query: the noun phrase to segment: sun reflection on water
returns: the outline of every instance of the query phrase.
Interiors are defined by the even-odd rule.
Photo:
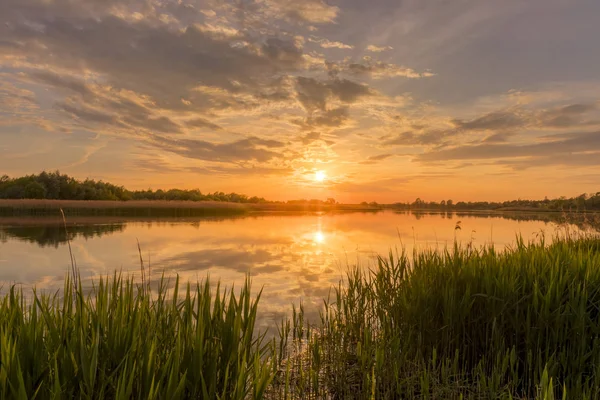
[[[313,241],[318,244],[323,244],[325,241],[325,236],[323,232],[319,230],[315,232],[313,236]]]

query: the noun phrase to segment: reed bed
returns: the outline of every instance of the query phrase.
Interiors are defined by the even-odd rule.
[[[330,399],[600,399],[600,251],[600,241],[596,238],[566,238],[548,244],[542,239],[537,243],[525,243],[520,238],[514,247],[500,253],[490,246],[480,249],[458,245],[444,251],[419,251],[411,255],[402,252],[379,259],[378,267],[368,272],[356,267],[348,273],[346,282],[335,289],[330,300],[325,302],[320,321],[310,324],[305,320],[302,308],[295,310],[291,319],[280,326],[280,369],[272,387],[272,398]]]
[[[324,302],[320,321],[306,321],[303,305],[292,308],[291,318],[280,322],[274,339],[254,330],[260,296],[251,297],[249,281],[237,292],[212,288],[208,281],[181,289],[178,280],[172,293],[164,280],[152,295],[147,285],[117,276],[99,281],[91,290],[84,290],[74,270],[60,295],[37,294],[30,297],[13,287],[0,301],[0,398],[33,399],[73,398],[158,399],[534,399],[600,399],[600,238],[567,236],[547,244],[543,238],[532,244],[519,239],[513,247],[503,251],[457,244],[445,251],[420,250],[412,254],[400,251],[381,258],[371,271],[355,267]]]
[[[59,216],[61,208],[67,217],[90,216],[123,217],[190,217],[240,215],[249,211],[249,207],[245,204],[213,201],[163,201],[133,200],[129,201],[77,200],[36,200],[32,199],[4,200],[0,199],[0,216],[6,217],[41,216]]]
[[[133,217],[137,218],[150,217],[192,217],[215,216],[234,216],[252,213],[295,213],[318,212],[380,212],[382,208],[369,205],[353,204],[333,204],[321,203],[317,204],[305,203],[240,203],[221,201],[133,200],[122,201],[114,200],[56,200],[34,199],[0,199],[0,217],[28,217],[59,216],[61,208],[69,219],[86,216],[123,217]]]
[[[61,295],[34,294],[30,299],[14,287],[0,301],[0,399],[181,399],[185,398],[228,399],[261,398],[273,375],[273,369],[267,356],[262,336],[254,333],[258,298],[252,298],[248,281],[237,294],[233,291],[212,290],[208,280],[193,286],[188,285],[181,296],[179,281],[167,297],[167,284],[164,280],[152,297],[147,287],[135,285],[132,280],[115,276],[111,279],[103,279],[86,295],[81,284],[74,284],[77,280],[67,279]]]

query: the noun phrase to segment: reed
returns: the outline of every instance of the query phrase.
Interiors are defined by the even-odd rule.
[[[167,290],[168,282],[163,279],[153,296],[147,287],[116,275],[111,279],[102,279],[86,294],[80,282],[67,278],[60,296],[34,292],[32,298],[14,287],[0,300],[0,399],[61,399],[70,398],[93,399],[181,399],[185,398],[230,399],[261,398],[272,377],[272,369],[262,335],[254,332],[258,298],[251,298],[249,281],[237,292],[211,288],[209,281],[181,288],[177,279],[173,289]]]
[[[526,243],[520,238],[514,247],[498,253],[492,246],[479,249],[457,245],[444,251],[419,251],[411,255],[401,252],[379,258],[377,268],[367,272],[357,267],[350,271],[344,284],[336,288],[330,300],[325,302],[320,321],[308,325],[301,309],[293,314],[291,320],[280,328],[281,364],[273,388],[274,398],[435,399],[596,399],[600,396],[600,241],[596,238],[576,238],[566,237],[549,244],[542,239],[536,243]]]
[[[212,287],[208,281],[182,287],[177,279],[172,286],[164,278],[153,290],[145,280],[138,284],[119,275],[102,279],[85,291],[80,281],[67,277],[62,292],[51,295],[33,291],[32,296],[13,287],[0,300],[0,398],[33,399],[74,398],[97,399],[105,398],[308,399],[595,399],[600,397],[600,238],[567,236],[547,243],[543,237],[534,243],[518,239],[513,247],[500,252],[490,246],[481,248],[457,245],[444,250],[420,250],[410,254],[400,251],[378,259],[378,265],[372,269],[350,268],[346,277],[324,301],[320,321],[307,321],[302,304],[292,308],[291,318],[280,322],[274,339],[254,330],[260,296],[252,297],[248,279],[238,292]]]

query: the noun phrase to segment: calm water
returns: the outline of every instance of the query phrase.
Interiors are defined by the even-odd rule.
[[[291,304],[302,300],[308,309],[315,309],[328,294],[331,286],[337,284],[348,264],[355,264],[358,259],[364,267],[372,266],[375,253],[386,254],[391,248],[404,246],[409,252],[415,247],[442,247],[455,239],[480,245],[491,242],[499,248],[514,243],[515,235],[520,234],[526,239],[532,239],[542,231],[548,236],[565,229],[578,230],[576,225],[561,225],[533,216],[513,214],[509,216],[405,213],[386,212],[310,215],[268,215],[242,218],[144,221],[112,221],[104,219],[75,219],[68,228],[74,255],[83,278],[94,278],[120,269],[139,276],[139,256],[137,246],[139,240],[145,262],[150,262],[154,278],[164,271],[169,276],[180,275],[183,280],[197,280],[209,276],[228,286],[241,283],[248,272],[252,275],[254,289],[264,288],[261,304],[263,325],[288,312]],[[70,264],[65,230],[56,220],[0,220],[0,283],[4,288],[13,283],[48,289],[59,289]],[[454,230],[459,220],[462,230]]]

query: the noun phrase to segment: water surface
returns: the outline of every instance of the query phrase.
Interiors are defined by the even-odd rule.
[[[517,214],[473,214],[398,212],[386,211],[375,213],[365,213],[251,216],[219,219],[154,220],[76,219],[70,221],[66,231],[59,218],[29,219],[0,219],[0,283],[5,288],[15,283],[28,287],[35,286],[42,289],[59,289],[70,266],[68,237],[82,278],[94,278],[120,270],[139,276],[140,262],[137,244],[139,240],[145,264],[150,264],[153,278],[157,279],[163,272],[169,277],[179,274],[183,281],[195,281],[210,276],[228,286],[241,284],[248,273],[252,276],[254,289],[264,288],[261,304],[262,323],[267,324],[289,311],[292,303],[304,302],[308,309],[316,309],[328,294],[331,287],[339,282],[348,264],[360,263],[363,268],[372,267],[376,254],[386,254],[391,249],[404,247],[408,252],[415,248],[442,247],[456,240],[466,243],[472,242],[477,246],[492,242],[498,249],[515,243],[515,235],[520,234],[526,239],[533,239],[543,233],[550,237],[560,230],[579,230],[583,224],[559,224],[556,216]]]

